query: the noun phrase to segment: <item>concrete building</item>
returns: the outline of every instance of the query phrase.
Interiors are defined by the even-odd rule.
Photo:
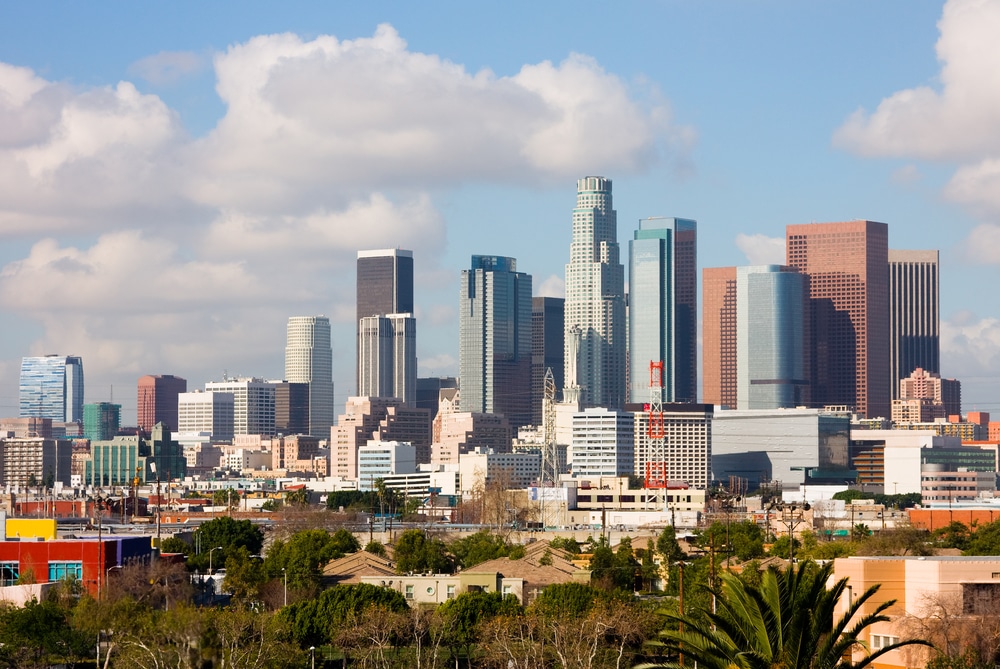
[[[181,445],[171,438],[171,433],[161,423],[153,427],[150,438],[139,436],[117,436],[111,440],[92,442],[90,455],[85,464],[84,482],[92,487],[129,486],[137,476],[142,484],[154,481],[159,477],[163,481],[183,478],[186,474],[186,459]]]
[[[367,444],[358,447],[358,490],[373,490],[375,481],[396,474],[412,474],[416,472],[415,448],[410,444],[396,441],[389,441],[369,440]]]
[[[506,417],[502,415],[456,411],[455,407],[458,393],[451,399],[444,399],[432,426],[431,464],[457,464],[460,455],[471,452],[478,447],[491,449],[496,453],[508,453],[512,452],[513,431]]]
[[[634,474],[643,478],[653,486],[660,487],[670,481],[682,481],[694,489],[705,490],[711,481],[711,461],[713,450],[713,406],[704,404],[663,403],[662,416],[654,416],[647,405],[626,405],[626,410],[631,412],[634,418]]]
[[[539,426],[543,425],[542,407],[544,395],[544,382],[546,371],[551,368],[558,398],[564,384],[565,351],[564,346],[565,314],[565,302],[564,298],[548,297],[532,297],[531,332],[531,401],[532,425]]]
[[[573,228],[569,262],[565,271],[565,377],[564,400],[579,401],[586,407],[602,406],[616,409],[622,406],[626,397],[626,325],[624,273],[617,236],[617,219],[612,200],[612,180],[603,177],[589,176],[578,180],[576,206],[573,211]]]
[[[729,409],[735,409],[737,404],[737,360],[736,285],[737,279],[735,267],[703,268],[702,279],[702,348],[703,402]]]
[[[418,464],[431,461],[431,428],[430,413],[427,409],[406,407],[400,398],[352,397],[347,400],[344,413],[339,416],[337,425],[332,429],[330,445],[332,475],[356,481],[358,477],[358,449],[372,439],[384,441],[406,441],[415,448],[415,457]]]
[[[105,402],[84,404],[83,424],[84,437],[91,440],[105,440],[113,438],[117,433],[120,427],[120,421],[121,405]]]
[[[289,317],[286,334],[285,365],[285,380],[291,383],[307,383],[309,390],[309,423],[308,434],[323,439],[328,437],[335,416],[330,321],[326,316]],[[270,432],[260,432],[264,434],[274,434],[273,424]],[[237,414],[239,414],[239,401],[237,401]]]
[[[275,433],[281,435],[310,434],[310,383],[296,383],[285,381],[275,381]],[[321,437],[328,438],[328,432]]]
[[[808,281],[811,317],[808,329],[809,379],[813,406],[844,405],[869,418],[889,416],[892,392],[890,387],[888,229],[884,223],[858,220],[849,222],[790,225],[786,227],[787,263],[809,277]]]
[[[137,424],[146,434],[150,433],[153,427],[158,423],[163,423],[171,430],[179,430],[178,409],[178,398],[181,393],[187,392],[187,380],[171,375],[146,375],[139,378],[137,385]]]
[[[313,461],[320,453],[320,440],[310,435],[291,435],[280,437],[275,437],[270,440],[271,468],[276,470],[297,471],[313,471],[315,467]]]
[[[436,417],[439,407],[441,391],[445,390],[449,390],[453,391],[459,388],[458,378],[453,377],[426,377],[417,379],[417,399],[416,404],[417,408],[429,409],[431,421]]]
[[[634,473],[635,421],[633,414],[626,411],[617,411],[598,407],[586,409],[574,415],[572,439],[568,456],[571,472],[575,478],[582,478],[608,476],[626,476]]]
[[[893,403],[893,422],[929,422],[961,414],[961,385],[958,380],[941,378],[940,374],[918,367],[898,383],[898,402]]]
[[[410,404],[415,401],[415,376],[416,364],[415,323],[399,321],[399,332],[406,345],[407,332],[410,338],[409,345],[399,348],[392,346],[388,351],[378,346],[368,346],[362,356],[362,339],[361,318],[382,317],[392,314],[410,318],[414,312],[413,256],[411,251],[399,249],[359,250],[357,260],[357,279],[356,320],[358,339],[357,396],[396,396]],[[402,397],[395,387],[390,395],[386,387],[373,387],[370,383],[384,379],[405,379],[405,387],[398,389],[409,397]],[[373,375],[371,370],[383,370],[394,369],[390,375]],[[392,359],[371,358],[393,351]],[[408,378],[409,370],[413,370],[413,379]],[[400,356],[394,354],[398,349]]]
[[[746,479],[751,489],[763,482],[779,482],[784,489],[797,489],[801,483],[818,482],[842,482],[855,476],[849,465],[850,417],[846,414],[827,412],[815,409],[780,409],[776,410],[715,411],[712,421],[712,478],[716,481],[727,481],[731,476]]]
[[[416,406],[417,369],[416,346],[416,321],[410,313],[363,316],[359,322],[358,344],[359,348],[359,396],[397,397],[409,406]]]
[[[462,494],[468,495],[494,481],[501,481],[507,489],[524,489],[537,482],[541,465],[541,453],[521,452],[494,453],[490,448],[476,447],[470,452],[461,454],[458,459],[458,466]]]
[[[66,486],[71,485],[73,443],[63,440],[46,439],[38,437],[13,437],[0,439],[0,474],[4,485],[9,490],[23,490],[30,486],[50,485],[54,483],[61,483]]]
[[[207,433],[212,441],[230,441],[234,438],[235,398],[234,392],[212,391],[208,392],[197,390],[193,392],[178,394],[178,432],[183,434],[196,433]]]
[[[650,362],[663,362],[663,400],[670,402],[695,402],[697,398],[697,223],[692,219],[651,217],[640,221],[629,246],[630,256],[628,310],[629,402],[644,402],[650,397],[646,371]],[[621,405],[607,405],[617,409]]]
[[[47,355],[43,356],[22,358],[19,385],[19,416],[47,418],[61,422],[83,422],[84,382],[82,359],[76,356]]]
[[[38,437],[46,439],[53,438],[53,423],[52,419],[31,417],[25,417],[21,418],[0,418],[0,438],[9,437]]]
[[[275,434],[275,384],[261,378],[251,377],[229,378],[222,381],[205,383],[206,392],[229,393],[233,395],[234,403],[233,435],[257,434],[270,437]]]
[[[899,382],[919,368],[936,373],[940,373],[940,336],[939,251],[888,250],[889,277],[890,341],[890,379],[894,399],[900,398]]]

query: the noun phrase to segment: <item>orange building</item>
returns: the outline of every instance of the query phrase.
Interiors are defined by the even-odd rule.
[[[737,408],[737,372],[736,289],[737,275],[735,267],[703,268],[702,287],[702,332],[703,344],[702,351],[703,403]]]

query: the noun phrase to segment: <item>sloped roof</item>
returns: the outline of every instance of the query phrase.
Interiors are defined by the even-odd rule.
[[[581,570],[570,560],[571,555],[564,550],[551,547],[547,542],[539,541],[525,546],[526,555],[518,560],[505,557],[487,561],[466,569],[465,573],[499,573],[508,578],[522,578],[526,583],[543,588],[551,584],[568,582],[574,580],[574,575],[580,574]],[[547,553],[552,564],[540,563]]]
[[[364,551],[360,551],[329,562],[323,567],[323,578],[332,580],[338,583],[345,584],[360,583],[363,576],[387,576],[396,574],[393,562],[389,559]]]

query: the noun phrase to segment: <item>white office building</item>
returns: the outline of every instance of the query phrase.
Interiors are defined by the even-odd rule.
[[[285,380],[291,383],[309,383],[309,434],[320,439],[328,439],[335,421],[334,390],[332,367],[332,351],[330,321],[326,316],[292,317],[288,319],[285,355]]]
[[[374,490],[374,482],[396,474],[411,474],[416,472],[416,450],[413,445],[405,442],[369,440],[367,444],[358,448],[358,490]]]
[[[275,432],[275,384],[261,378],[246,377],[235,379],[228,379],[218,382],[208,382],[205,386],[206,392],[230,393],[233,397],[233,435],[254,435],[273,436]]]
[[[232,441],[234,434],[234,394],[226,392],[205,392],[200,390],[178,394],[178,435],[207,435],[209,441]]]
[[[634,436],[635,427],[633,413],[597,407],[587,409],[574,415],[572,436],[569,454],[571,472],[575,478],[585,478],[605,476],[623,476],[633,474],[635,441]]]

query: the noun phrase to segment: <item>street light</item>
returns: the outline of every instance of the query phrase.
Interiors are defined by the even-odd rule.
[[[312,646],[308,649],[310,650],[311,660],[311,669],[315,669],[315,646]]]
[[[109,581],[110,575],[110,571],[117,569],[123,569],[123,565],[117,564],[112,566],[105,570],[105,579],[106,585]]]
[[[283,577],[284,585],[284,606],[287,607],[287,573],[286,568],[282,568]]]
[[[219,550],[223,548],[224,547],[218,546],[209,550],[209,575],[210,577],[213,573],[212,566],[212,554],[215,550]]]

